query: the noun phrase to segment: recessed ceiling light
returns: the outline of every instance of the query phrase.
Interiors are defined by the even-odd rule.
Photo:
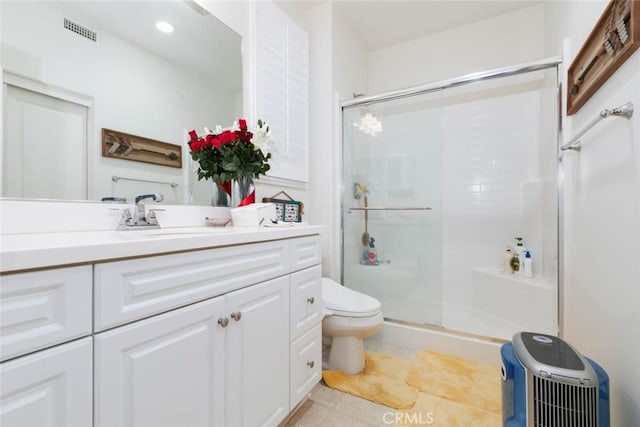
[[[171,33],[175,30],[174,29],[173,25],[168,22],[164,21],[160,21],[156,23],[156,28],[160,31],[166,33]]]

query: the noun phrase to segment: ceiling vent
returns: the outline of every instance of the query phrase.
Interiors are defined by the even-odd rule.
[[[67,18],[65,16],[64,21],[64,28],[92,41],[97,43],[97,33],[94,31]]]

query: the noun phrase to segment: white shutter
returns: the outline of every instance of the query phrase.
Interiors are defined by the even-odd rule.
[[[269,125],[272,132],[273,153],[270,161],[271,169],[267,174],[273,177],[308,182],[308,139],[309,65],[308,38],[306,33],[291,21],[285,13],[272,3],[266,2],[256,2],[255,59],[255,74],[256,84],[255,88],[256,118],[265,120]]]

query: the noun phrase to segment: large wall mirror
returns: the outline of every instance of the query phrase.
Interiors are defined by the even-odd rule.
[[[104,197],[125,197],[130,203],[136,194],[160,191],[168,203],[210,204],[212,183],[198,181],[186,146],[187,132],[192,129],[202,131],[203,127],[228,126],[242,113],[242,70],[241,37],[192,1],[3,1],[1,7],[3,90],[2,197],[99,200]],[[104,156],[102,152],[102,129],[109,129],[182,147],[182,165],[174,167]],[[158,21],[167,21],[175,28],[172,33],[162,33],[155,27]],[[175,154],[157,149],[151,155],[175,158]]]

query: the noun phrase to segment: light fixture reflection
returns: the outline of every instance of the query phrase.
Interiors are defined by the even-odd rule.
[[[160,31],[164,33],[171,33],[175,30],[174,29],[173,25],[168,22],[164,21],[160,21],[156,23],[156,28]]]
[[[382,132],[382,124],[372,113],[367,111],[361,118],[359,122],[354,122],[354,126],[366,134],[373,136],[377,133]]]

